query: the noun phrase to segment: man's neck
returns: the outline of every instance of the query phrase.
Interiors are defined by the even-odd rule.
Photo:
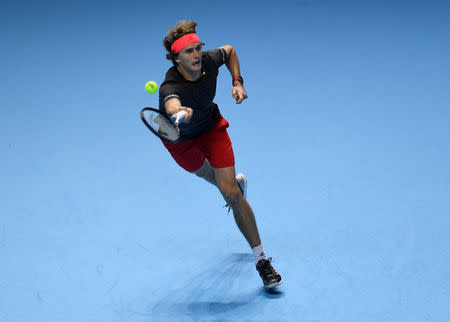
[[[177,68],[178,70],[184,78],[190,81],[196,81],[201,75],[201,70],[197,71],[188,71],[181,66],[177,64]]]

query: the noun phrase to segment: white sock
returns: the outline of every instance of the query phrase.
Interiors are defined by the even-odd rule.
[[[267,259],[266,256],[264,249],[262,245],[262,244],[253,248],[252,248],[254,260],[255,266],[259,261],[259,260],[263,259]]]

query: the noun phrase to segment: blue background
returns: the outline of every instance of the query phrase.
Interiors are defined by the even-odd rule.
[[[210,320],[335,321],[448,321],[450,314],[450,234],[450,90],[450,3],[445,1],[272,1],[229,1],[223,2],[189,1],[39,1],[3,2],[0,11],[0,115],[0,321],[187,321]],[[252,261],[250,251],[216,189],[178,167],[157,139],[144,126],[138,117],[141,107],[157,105],[157,97],[145,93],[144,84],[151,79],[161,83],[170,65],[161,42],[168,28],[182,19],[198,21],[197,32],[208,49],[228,44],[235,46],[249,97],[242,105],[235,105],[231,96],[231,80],[225,66],[220,71],[216,101],[231,125],[229,129],[235,152],[237,170],[248,175],[248,199],[255,213],[265,249],[286,282],[273,294],[264,291]]]

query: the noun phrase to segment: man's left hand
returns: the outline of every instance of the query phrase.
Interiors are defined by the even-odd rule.
[[[238,104],[242,103],[242,101],[248,98],[247,94],[244,88],[241,84],[234,86],[232,90],[232,95],[235,100],[236,100],[236,104]]]

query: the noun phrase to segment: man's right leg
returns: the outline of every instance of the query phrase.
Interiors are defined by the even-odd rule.
[[[202,178],[208,182],[219,188],[216,180],[215,173],[213,168],[208,161],[206,158],[201,168],[194,172],[197,176]],[[226,196],[219,189],[224,199],[227,204],[226,206],[230,205],[231,208],[230,200],[228,200]],[[243,188],[243,186],[240,187],[243,194],[245,187],[245,183]],[[241,174],[241,180],[243,176]],[[238,179],[238,176],[235,178]],[[241,185],[241,183],[238,184]],[[245,199],[245,194],[244,197]]]
[[[212,166],[210,164],[206,158],[201,168],[194,172],[197,176],[202,178],[208,182],[212,184],[218,188],[214,170]],[[226,203],[229,204],[230,201],[227,198],[219,189]]]
[[[217,186],[214,170],[210,164],[206,158],[201,168],[194,172],[197,176],[202,178],[214,185]]]

